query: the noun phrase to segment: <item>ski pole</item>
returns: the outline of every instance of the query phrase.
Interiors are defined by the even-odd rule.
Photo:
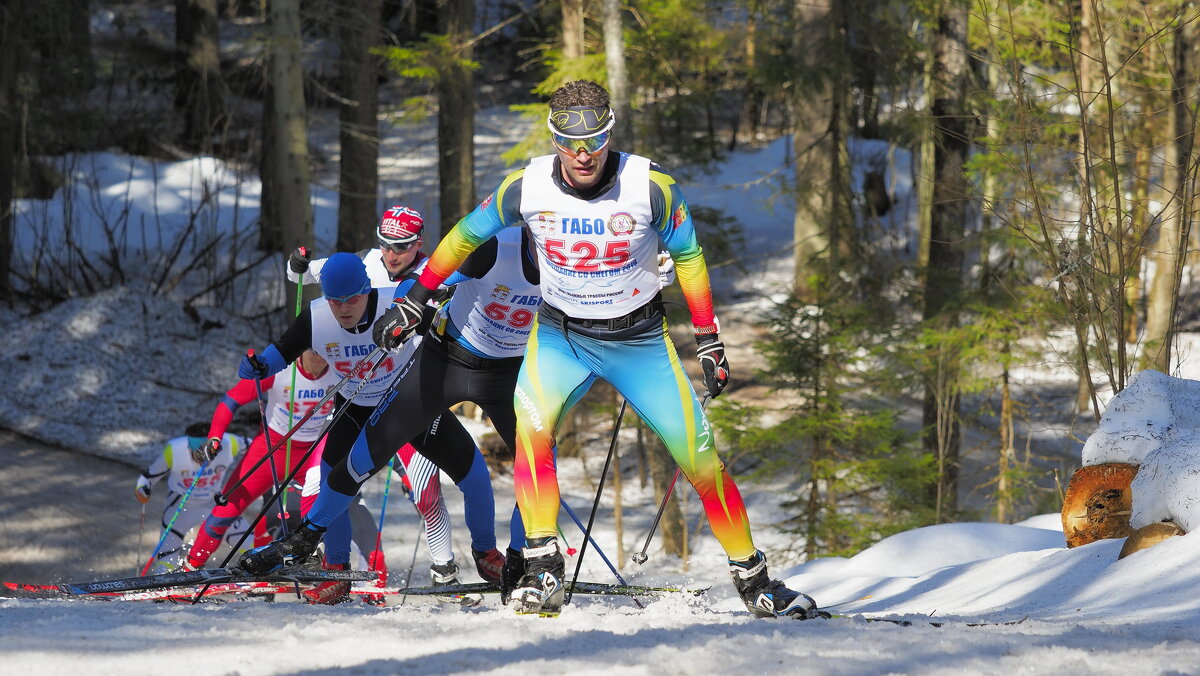
[[[269,439],[265,440],[269,447],[267,453],[236,481],[229,485],[221,492],[214,495],[214,501],[219,505],[225,505],[228,501],[226,496],[241,485],[288,440],[318,411],[350,380],[354,373],[362,372],[359,367],[367,363],[384,349],[377,347],[352,367],[349,373],[327,391],[326,395],[319,400],[316,405],[297,421],[280,439],[275,446],[269,446]],[[367,378],[360,382],[359,389],[377,367],[378,363],[371,368]]]
[[[264,444],[269,446],[270,438],[267,421],[266,401],[263,392],[262,383],[257,373],[254,378],[257,404],[260,414],[260,427],[264,440]],[[286,497],[286,492],[280,501],[279,512],[281,537],[288,535],[287,523],[288,516],[285,509]],[[278,470],[273,459],[269,464],[273,488],[278,493],[280,489]],[[247,354],[251,361],[254,362],[254,349],[249,349]],[[294,371],[293,373],[293,394],[294,392]],[[286,443],[290,446],[290,438]]]
[[[675,485],[681,473],[681,468],[677,466],[670,482],[667,488],[643,545],[642,549],[631,557],[633,561],[639,565],[643,564],[648,560],[647,551],[654,534],[665,510],[667,504],[672,494]],[[704,410],[711,397],[706,394],[701,403],[701,409]]]
[[[144,531],[145,527],[146,503],[142,503],[141,508],[141,513],[139,531],[139,536],[135,560],[135,576],[141,568],[140,553],[142,550]]]
[[[578,550],[570,546],[569,542],[565,533],[560,526],[556,526],[559,536],[567,548],[567,554],[570,556],[574,556],[578,551]]]
[[[291,364],[291,375],[290,392],[288,408],[288,425],[290,429],[294,422],[296,382],[298,367],[297,361]],[[302,274],[296,285],[295,318],[301,314],[303,301],[303,278]],[[285,466],[290,467],[290,457],[292,445],[291,438],[286,441],[285,460]],[[286,492],[281,501],[281,512],[287,514],[287,497]],[[300,247],[303,256],[308,257],[308,251],[304,247]],[[285,525],[282,532],[287,533]]]
[[[375,551],[381,551],[382,536],[382,532],[388,501],[393,464],[395,460],[395,455],[388,462],[387,476],[385,480],[385,487],[382,495],[378,529],[377,530],[377,537],[375,545]]]
[[[579,575],[590,537],[590,533],[599,504],[605,482],[617,444],[618,434],[627,406],[627,400],[623,399],[615,424],[606,460],[600,478],[596,495],[587,526],[584,530],[584,540],[581,544],[580,551],[570,588],[568,590],[564,604],[570,604],[572,597],[572,590]]]
[[[149,570],[171,531],[173,525],[177,518],[182,512],[197,483],[197,479],[202,476],[210,461],[206,460],[201,465],[194,475],[192,482],[181,499],[174,513],[164,529],[163,533],[150,558],[141,572],[141,576],[145,576]]]
[[[329,423],[325,425],[317,439],[313,441],[310,447],[283,481],[281,486],[285,490],[314,451],[320,446],[320,442],[349,407],[344,405],[336,411]],[[241,547],[246,538],[250,535],[272,505],[280,496],[280,492],[276,491],[259,512],[246,531],[232,548],[220,565],[223,569],[229,562]],[[355,390],[345,401],[350,402],[362,390],[383,360],[381,359],[372,365]],[[198,603],[212,583],[205,584],[192,601],[193,604]],[[377,348],[359,362],[361,364],[384,350]]]
[[[411,577],[414,569],[420,542],[420,534],[418,534],[417,538],[414,539],[414,546],[410,563],[405,579],[405,588],[409,587],[411,584]],[[400,605],[404,605],[408,595],[406,591],[401,599]]]
[[[628,586],[628,583],[619,572],[592,537],[585,530],[585,536],[610,570],[616,578],[620,584]],[[560,503],[565,510],[578,527],[583,531],[584,527],[581,521],[566,502],[560,498]],[[645,608],[637,597],[631,597],[636,605],[640,608]]]

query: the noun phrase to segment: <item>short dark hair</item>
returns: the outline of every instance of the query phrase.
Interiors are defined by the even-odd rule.
[[[610,107],[610,99],[608,91],[602,86],[594,82],[583,80],[576,80],[564,84],[552,94],[549,100],[549,105],[552,110],[581,106],[603,108]]]
[[[187,427],[185,432],[186,436],[193,437],[207,437],[209,430],[209,422],[195,422]]]

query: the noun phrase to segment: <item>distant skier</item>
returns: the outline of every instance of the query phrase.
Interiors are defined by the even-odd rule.
[[[206,452],[209,427],[208,423],[198,421],[187,428],[184,435],[168,441],[159,457],[139,476],[135,488],[135,497],[142,505],[149,502],[155,483],[165,479],[168,491],[161,519],[161,526],[166,536],[148,572],[154,574],[169,572],[179,569],[184,559],[183,544],[188,532],[206,517],[213,502],[213,496],[220,490],[229,471],[245,451],[245,441],[237,435],[223,434],[218,452],[210,455]],[[232,546],[249,528],[248,522],[236,519],[229,521],[225,541]],[[170,523],[186,494],[187,499],[177,517]],[[266,537],[265,523],[260,537]],[[220,544],[219,540],[214,543],[214,548]],[[195,487],[187,494],[194,482]]]
[[[286,447],[279,448],[270,460],[253,469],[269,450],[268,443],[261,433],[254,438],[245,457],[229,481],[244,480],[241,484],[227,496],[227,504],[214,506],[210,493],[206,504],[212,508],[188,554],[187,564],[193,568],[203,568],[233,523],[238,520],[246,509],[298,466],[305,453],[319,436],[321,428],[332,413],[333,403],[330,399],[291,438],[290,452]],[[292,424],[314,409],[329,388],[340,380],[317,353],[308,351],[297,361],[294,397],[289,373],[263,379],[262,384],[267,418],[265,424],[271,436],[270,445],[275,446]],[[223,452],[225,432],[238,408],[255,400],[257,395],[255,382],[251,379],[242,379],[228,391],[215,408],[211,421],[206,427],[201,452],[213,455]],[[292,508],[298,510],[300,506],[293,502]],[[279,511],[277,502],[271,511]],[[275,470],[273,479],[271,467],[273,463]]]
[[[378,247],[360,251],[356,255],[362,259],[373,288],[394,286],[405,279],[407,274],[418,272],[426,256],[420,251],[423,240],[423,219],[417,211],[402,205],[394,205],[383,214],[376,229]],[[322,269],[329,258],[309,259],[309,249],[301,247],[290,254],[286,269],[289,281],[296,283],[301,281],[306,285],[320,283]]]
[[[407,206],[393,205],[384,212],[376,228],[378,247],[358,252],[373,287],[391,289],[400,283],[415,279],[427,259],[420,250],[423,240],[423,219],[419,212]],[[451,529],[440,487],[441,474],[436,465],[422,455],[402,446],[396,457],[413,486],[415,503],[423,518],[431,560],[431,580],[436,584],[454,584],[459,582],[457,565],[453,558]],[[329,258],[310,259],[308,250],[302,247],[291,253],[287,267],[288,278],[294,283],[316,284],[321,282],[321,271]],[[473,550],[477,571],[485,580],[499,580],[504,559],[497,548],[483,550]],[[476,483],[459,484],[460,489],[470,491]],[[472,498],[464,494],[468,505],[476,504]],[[482,462],[482,454],[476,449],[475,453]],[[313,488],[307,488],[314,498]]]

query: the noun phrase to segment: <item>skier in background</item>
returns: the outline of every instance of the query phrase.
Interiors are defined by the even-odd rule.
[[[384,354],[373,373],[353,369],[360,359],[374,351],[370,330],[373,323],[386,308],[397,287],[373,288],[362,260],[350,253],[337,253],[329,257],[320,273],[323,296],[306,307],[279,340],[265,348],[259,356],[244,358],[238,372],[244,377],[272,375],[306,348],[321,349],[337,371],[349,377],[345,392],[354,393],[348,402],[339,391],[337,407],[348,407],[329,432],[322,463],[321,495],[329,489],[327,468],[342,461],[350,452],[352,444],[399,371],[407,366],[417,345],[395,354]],[[485,580],[499,581],[498,566],[486,567],[478,562],[504,556],[495,551],[494,504],[488,468],[471,437],[454,415],[444,412],[410,443],[425,457],[439,459],[438,465],[464,493],[467,521],[478,571]],[[263,573],[306,559],[324,538],[327,564],[338,565],[348,549],[348,538],[343,534],[345,507],[335,512],[310,512],[297,530],[310,546],[299,557],[272,549],[257,548],[243,557],[239,565],[251,573]]]
[[[220,448],[210,456],[207,445],[209,423],[197,422],[187,428],[184,436],[173,438],[166,443],[162,452],[138,478],[135,488],[135,497],[142,505],[149,502],[154,485],[160,481],[166,480],[167,490],[166,501],[161,518],[161,526],[166,536],[148,572],[152,574],[171,572],[180,568],[184,561],[183,545],[188,532],[203,521],[213,503],[213,497],[222,487],[230,469],[242,455],[246,446],[244,439],[234,434],[222,434]],[[231,546],[248,530],[249,524],[244,520],[230,520],[224,540]],[[262,525],[256,540],[267,539],[266,524]],[[186,494],[188,498],[178,516],[174,516]],[[187,490],[194,485],[189,496]],[[213,548],[220,544],[218,539]]]

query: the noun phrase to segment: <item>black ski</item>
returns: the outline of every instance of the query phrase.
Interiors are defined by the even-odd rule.
[[[1027,616],[1017,620],[997,622],[969,622],[949,620],[943,621],[934,621],[930,619],[909,620],[907,619],[857,615],[833,614],[825,619],[842,619],[863,620],[870,623],[876,622],[889,623],[901,626],[928,626],[939,628],[949,625],[958,625],[971,627],[988,626],[1016,625],[1024,623],[1028,618]]]
[[[62,593],[73,595],[137,591],[183,586],[210,584],[254,582],[282,582],[305,583],[332,581],[367,581],[375,579],[378,574],[374,571],[348,571],[305,569],[297,568],[281,570],[264,576],[253,576],[238,568],[216,568],[98,581],[53,585]]]
[[[573,593],[595,595],[646,596],[660,596],[683,593],[698,596],[706,592],[708,587],[689,588],[675,587],[658,587],[577,581],[574,586],[568,585],[567,589]],[[499,593],[499,586],[493,583],[468,583],[453,585],[440,585],[402,588],[384,592],[405,595],[427,595],[482,594]]]

